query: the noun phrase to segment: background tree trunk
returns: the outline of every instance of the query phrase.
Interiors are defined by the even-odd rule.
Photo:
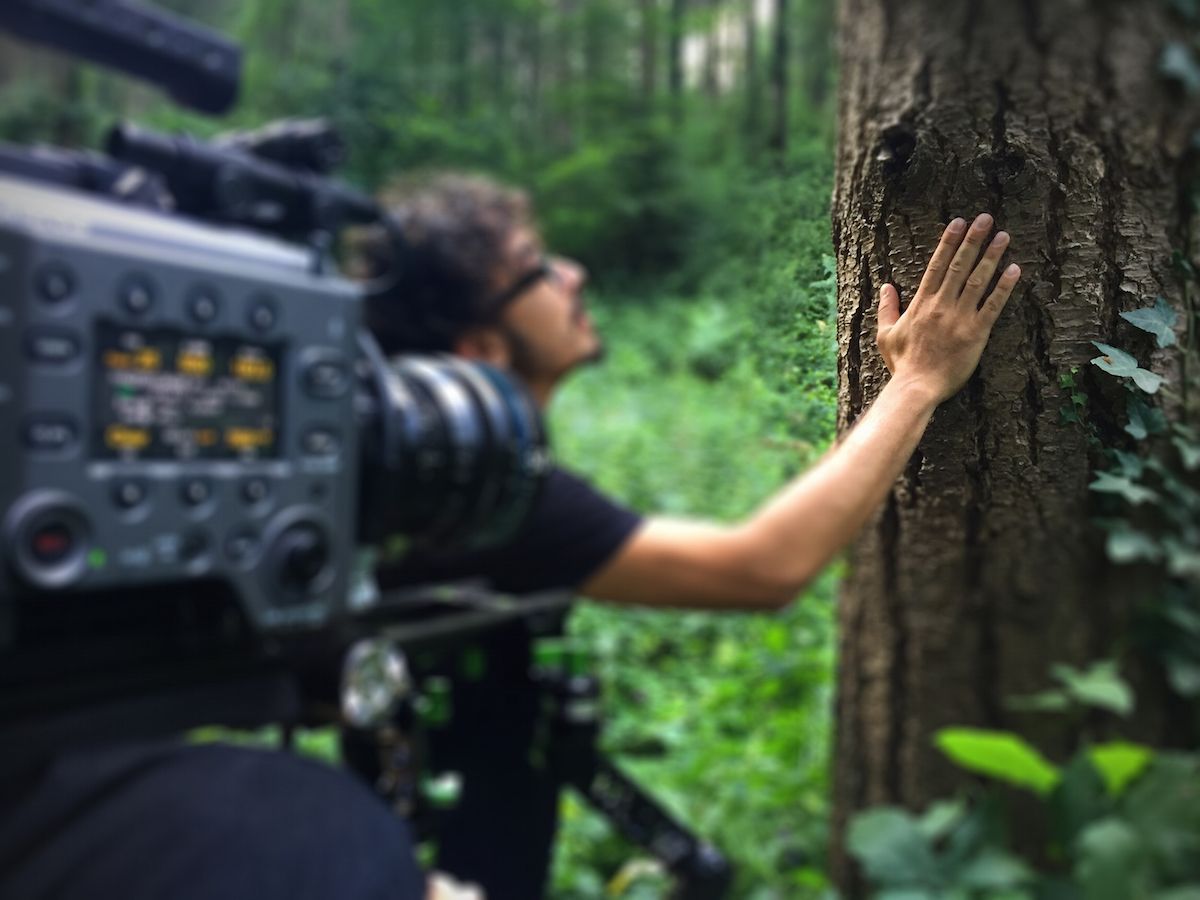
[[[1118,313],[1178,292],[1168,266],[1183,223],[1179,166],[1192,127],[1157,67],[1173,27],[1168,3],[940,3],[933,0],[843,0],[840,12],[840,134],[833,213],[839,296],[839,427],[848,428],[878,393],[888,375],[874,347],[878,288],[891,280],[908,302],[947,220],[989,210],[1012,236],[1012,253],[1025,273],[968,387],[942,407],[883,509],[856,544],[841,606],[832,868],[847,897],[860,894],[840,843],[850,815],[883,802],[919,808],[965,780],[930,744],[935,729],[957,724],[1016,729],[1053,757],[1063,758],[1074,739],[1058,718],[1007,710],[1006,698],[1047,688],[1050,665],[1110,657],[1130,610],[1088,526],[1088,445],[1081,428],[1059,425],[1066,396],[1058,381],[1075,367],[1091,394],[1106,389],[1092,374],[1093,339],[1147,348],[1119,323]],[[1139,689],[1138,734],[1144,741],[1171,740],[1161,692],[1148,676]]]
[[[771,149],[781,154],[785,151],[787,144],[788,110],[790,100],[789,81],[789,0],[774,0],[773,45],[771,64],[770,81],[773,119],[768,143]]]

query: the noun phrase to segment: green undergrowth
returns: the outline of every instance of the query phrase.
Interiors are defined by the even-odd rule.
[[[832,439],[835,404],[834,296],[828,254],[827,191],[817,203],[823,171],[815,167],[772,184],[777,200],[755,208],[759,238],[704,276],[695,291],[662,297],[651,290],[591,298],[591,307],[609,350],[605,363],[574,378],[557,401],[551,421],[557,458],[639,512],[736,522],[816,459]],[[775,614],[665,612],[581,604],[572,617],[571,631],[593,654],[605,689],[606,749],[674,814],[730,857],[738,872],[734,896],[759,899],[819,897],[824,887],[836,571],[828,571],[785,611]],[[645,851],[628,845],[574,797],[565,798],[551,897],[667,897],[668,883]]]

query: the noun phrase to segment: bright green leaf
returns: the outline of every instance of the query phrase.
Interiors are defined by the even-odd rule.
[[[1051,670],[1054,677],[1062,683],[1074,699],[1081,703],[1105,709],[1124,716],[1133,710],[1133,693],[1130,687],[1119,675],[1115,662],[1101,661],[1092,665],[1086,670],[1081,671],[1065,665],[1056,665]]]
[[[1028,788],[1040,794],[1047,794],[1059,780],[1059,770],[1036,750],[1013,733],[969,728],[949,728],[938,731],[935,736],[935,744],[953,761],[964,769],[992,777],[1016,786]]]
[[[1109,792],[1115,796],[1119,796],[1131,782],[1143,772],[1153,757],[1153,751],[1148,747],[1121,741],[1117,741],[1092,747],[1087,751],[1090,760],[1102,777]]]
[[[1101,493],[1108,493],[1120,495],[1127,501],[1135,506],[1145,502],[1159,501],[1159,495],[1153,490],[1136,484],[1128,478],[1115,475],[1109,472],[1097,472],[1095,481],[1089,485],[1089,489]]]
[[[1174,329],[1178,319],[1177,311],[1160,295],[1154,306],[1121,313],[1121,318],[1138,328],[1156,336],[1158,348],[1164,348],[1175,344],[1176,340]]]

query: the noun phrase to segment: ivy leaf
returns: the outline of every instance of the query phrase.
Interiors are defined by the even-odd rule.
[[[1176,341],[1174,329],[1178,319],[1178,315],[1174,308],[1160,295],[1153,306],[1120,313],[1120,317],[1136,327],[1155,336],[1159,349],[1174,345]]]
[[[1119,474],[1134,480],[1140,479],[1144,473],[1145,467],[1143,459],[1136,454],[1114,449],[1110,451],[1113,458],[1118,464],[1120,470]]]
[[[1127,377],[1132,378],[1139,389],[1151,394],[1156,393],[1162,382],[1161,376],[1139,367],[1135,358],[1124,351],[1100,342],[1092,342],[1104,355],[1091,359],[1092,363],[1108,373],[1121,378]]]
[[[1059,770],[1042,756],[1040,752],[1013,733],[969,728],[946,728],[935,733],[935,744],[954,762],[966,770],[989,776],[1015,786],[1027,788],[1041,795],[1049,793],[1059,781]]]
[[[1125,565],[1139,561],[1156,562],[1163,558],[1163,549],[1152,537],[1133,529],[1125,529],[1108,533],[1106,541],[1106,554],[1109,560],[1119,565]]]
[[[1080,834],[1076,842],[1077,852],[1075,875],[1084,896],[1092,900],[1123,900],[1144,895],[1143,887],[1148,887],[1148,853],[1137,832],[1127,821],[1111,816],[1093,823]]]
[[[1150,748],[1141,745],[1120,741],[1093,746],[1087,751],[1090,760],[1102,777],[1110,795],[1120,796],[1128,785],[1142,773],[1152,760],[1154,753]]]
[[[1062,690],[1049,690],[1027,695],[1014,696],[1008,699],[1005,704],[1006,708],[1020,712],[1057,712],[1064,711],[1070,708],[1070,697]]]
[[[892,807],[882,807],[869,810],[854,817],[847,832],[847,845],[849,850],[859,861],[870,878],[886,884],[916,886],[933,883],[938,875],[938,866],[931,850],[912,816],[906,811]]]
[[[1200,0],[1170,0],[1171,6],[1181,15],[1185,18],[1191,21],[1195,21],[1200,15]]]
[[[1127,413],[1129,417],[1129,421],[1124,430],[1137,440],[1143,440],[1148,436],[1163,433],[1167,427],[1165,415],[1161,410],[1150,406],[1136,396],[1130,396],[1127,405]]]
[[[1181,697],[1190,698],[1200,696],[1200,660],[1185,658],[1175,655],[1169,655],[1164,658],[1164,663],[1170,685]]]
[[[1139,368],[1132,374],[1133,381],[1139,389],[1148,394],[1153,394],[1157,392],[1161,386],[1163,380],[1162,376],[1156,374],[1145,369]]]
[[[1200,92],[1200,68],[1197,64],[1188,45],[1178,41],[1173,41],[1164,48],[1159,60],[1159,72],[1168,79],[1180,83],[1190,95]]]
[[[964,817],[966,810],[966,804],[961,800],[952,800],[935,802],[923,813],[918,822],[918,828],[923,837],[931,843],[939,840],[947,834]]]
[[[1083,672],[1067,665],[1055,665],[1052,669],[1052,675],[1065,686],[1070,695],[1078,702],[1110,711],[1126,717],[1134,707],[1132,690],[1119,674],[1115,661],[1108,660],[1095,663]]]
[[[1200,468],[1200,445],[1189,441],[1182,437],[1172,438],[1172,442],[1178,451],[1185,469],[1190,472]]]
[[[1200,579],[1200,550],[1183,544],[1177,540],[1167,539],[1163,542],[1166,550],[1168,570],[1171,575],[1175,577],[1194,579]]]
[[[1096,365],[1104,371],[1117,377],[1131,377],[1139,367],[1136,359],[1125,351],[1097,341],[1092,341],[1093,345],[1104,355],[1092,359],[1091,363]]]
[[[1133,505],[1137,506],[1144,502],[1156,502],[1160,499],[1158,494],[1151,489],[1135,484],[1131,479],[1108,472],[1096,472],[1096,480],[1089,485],[1089,489],[1101,493],[1117,494]]]
[[[1171,888],[1154,894],[1152,900],[1200,900],[1200,883],[1196,883],[1189,885],[1183,885]]]
[[[985,848],[980,854],[966,864],[960,871],[956,880],[969,887],[980,890],[1001,890],[1015,888],[1032,880],[1033,874],[1029,867],[1021,860],[997,848]]]

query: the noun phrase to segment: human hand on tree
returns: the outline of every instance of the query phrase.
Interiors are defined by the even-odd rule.
[[[880,293],[877,345],[894,379],[916,384],[931,393],[937,404],[954,395],[975,371],[992,328],[1021,274],[1017,264],[1008,265],[982,306],[980,301],[1010,240],[1006,231],[997,233],[980,259],[979,253],[992,228],[993,218],[986,213],[978,215],[969,228],[962,218],[955,219],[947,227],[931,259],[913,300],[901,315],[899,294],[892,284],[884,284]]]

